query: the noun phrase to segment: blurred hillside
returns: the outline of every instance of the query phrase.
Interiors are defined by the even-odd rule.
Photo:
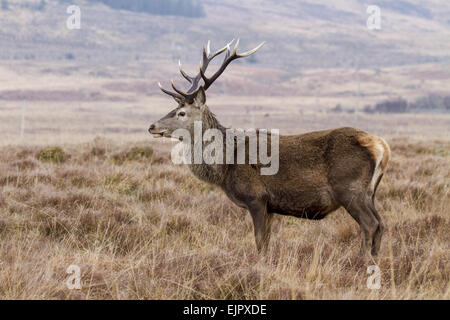
[[[240,37],[243,46],[249,47],[265,40],[267,45],[255,58],[246,62],[289,71],[288,75],[297,74],[306,68],[378,68],[408,64],[450,62],[450,1],[374,1],[381,9],[381,30],[368,30],[366,23],[367,17],[367,2],[358,0],[320,1],[285,1],[265,0],[261,1],[207,0],[185,2],[188,9],[178,9],[182,12],[198,7],[200,18],[170,15],[170,4],[178,4],[177,0],[165,1],[167,6],[160,15],[118,9],[125,7],[135,11],[149,11],[150,7],[141,3],[159,3],[159,1],[132,1],[102,0],[78,1],[2,0],[8,2],[7,9],[0,10],[1,27],[0,32],[1,60],[23,59],[52,60],[71,58],[96,63],[122,63],[130,60],[141,59],[158,63],[176,61],[180,58],[186,62],[197,63],[202,45],[210,38],[213,42],[213,47],[217,48],[233,38]],[[70,30],[66,29],[67,6],[74,3],[81,7],[81,30]]]
[[[165,114],[174,102],[158,90],[157,81],[168,87],[172,77],[182,89],[186,84],[179,75],[177,64],[180,59],[186,72],[197,73],[202,47],[210,39],[213,51],[234,38],[240,37],[242,52],[266,41],[265,46],[251,58],[235,61],[208,92],[208,103],[225,125],[239,127],[275,127],[294,132],[352,125],[378,134],[446,136],[449,128],[448,105],[450,93],[450,2],[441,0],[373,1],[381,10],[381,30],[369,30],[366,24],[368,3],[358,0],[317,1],[231,0],[197,0],[183,1],[184,7],[175,5],[182,0],[159,1],[72,0],[0,0],[0,121],[4,124],[0,129],[0,137],[17,138],[24,104],[27,108],[25,133],[39,141],[60,136],[65,141],[85,134],[87,138],[100,134],[142,133],[147,138],[146,128],[150,122]],[[79,5],[81,12],[81,30],[70,30],[66,27],[67,9],[70,4]],[[373,121],[376,113],[397,112],[396,116],[384,115]],[[385,101],[401,101],[400,108],[389,109],[392,104]],[[207,74],[211,74],[221,59],[209,66]]]
[[[89,0],[93,3],[98,2],[105,4],[110,7],[115,9],[154,14],[159,15],[171,15],[191,17],[201,17],[205,15],[202,3],[196,0],[129,0],[125,1],[121,0]],[[60,0],[60,2],[70,2],[70,0]]]
[[[245,0],[0,0],[0,299],[410,299],[449,299],[449,276],[450,86],[450,2],[446,0],[370,0],[306,0]],[[177,105],[159,90],[157,81],[167,86],[171,77],[182,86],[177,64],[180,58],[187,73],[197,72],[202,46],[211,39],[213,50],[240,36],[242,52],[266,40],[266,45],[251,58],[235,61],[207,93],[207,104],[225,126],[239,128],[275,128],[285,135],[352,125],[385,138],[392,148],[392,159],[378,191],[378,204],[386,225],[386,234],[377,263],[381,271],[382,289],[367,290],[367,274],[357,253],[360,242],[359,228],[351,216],[341,211],[319,223],[275,216],[269,253],[263,262],[256,253],[250,215],[231,203],[219,189],[199,181],[184,168],[170,162],[170,139],[153,139],[146,129]],[[82,268],[82,290],[66,290],[66,267],[73,262]],[[381,7],[381,30],[370,31],[366,25],[368,3]],[[67,29],[68,6],[74,4],[81,8],[81,30]]]

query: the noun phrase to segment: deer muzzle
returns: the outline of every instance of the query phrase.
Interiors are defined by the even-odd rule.
[[[158,128],[155,124],[151,124],[148,130],[151,135],[156,138],[163,137],[165,134],[167,130],[162,130],[158,129]]]

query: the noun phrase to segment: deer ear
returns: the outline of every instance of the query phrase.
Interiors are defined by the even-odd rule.
[[[204,105],[206,101],[206,96],[205,91],[203,87],[204,86],[200,86],[198,90],[197,91],[196,95],[194,98],[194,103],[197,107],[201,108],[200,107],[204,106]]]

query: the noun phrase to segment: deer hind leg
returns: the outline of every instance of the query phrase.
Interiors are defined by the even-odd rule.
[[[266,252],[269,244],[271,227],[273,214],[272,214],[267,211],[267,202],[260,200],[255,200],[248,204],[248,209],[250,212],[253,221],[255,238],[257,248],[259,253]]]
[[[376,209],[374,203],[376,191],[379,184],[382,178],[391,155],[391,151],[389,146],[384,139],[370,135],[366,135],[359,138],[359,142],[369,150],[375,162],[374,172],[369,187],[369,193],[372,189],[372,194],[371,199],[366,201],[366,205],[378,222],[378,226],[372,238],[372,248],[371,252],[373,256],[377,255],[380,248],[382,235],[384,230],[384,225],[379,214]]]
[[[380,249],[382,236],[384,232],[385,228],[380,215],[375,207],[375,193],[383,175],[384,174],[381,174],[376,184],[371,200],[367,202],[367,204],[369,208],[372,212],[376,219],[377,219],[379,224],[377,229],[373,237],[372,242],[372,256],[376,256],[378,253]]]
[[[379,221],[373,213],[367,204],[367,200],[371,198],[363,194],[360,195],[354,196],[343,204],[344,207],[360,226],[362,233],[362,241],[360,251],[360,255],[364,256],[368,254],[379,225]]]
[[[384,232],[385,227],[380,216],[375,207],[373,201],[369,201],[367,204],[370,209],[377,220],[378,222],[378,226],[372,238],[372,247],[371,252],[372,256],[377,256],[380,249],[382,236]]]

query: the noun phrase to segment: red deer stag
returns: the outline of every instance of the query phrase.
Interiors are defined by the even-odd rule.
[[[219,186],[236,205],[248,209],[253,221],[255,238],[258,251],[265,251],[268,245],[273,214],[278,214],[316,220],[323,219],[330,213],[343,206],[359,225],[362,231],[361,255],[368,255],[370,247],[373,256],[378,254],[384,227],[382,220],[374,205],[375,194],[390,157],[390,148],[384,139],[350,127],[339,128],[296,135],[279,136],[279,171],[273,175],[261,175],[258,170],[263,164],[232,164],[188,164],[193,174],[202,180]],[[185,92],[176,88],[172,80],[173,92],[160,87],[162,91],[174,98],[178,106],[158,121],[150,126],[149,131],[154,137],[171,137],[175,130],[182,128],[194,135],[194,122],[201,121],[203,133],[209,129],[217,129],[224,133],[227,129],[221,125],[206,104],[205,92],[233,60],[249,56],[262,47],[263,43],[254,49],[245,53],[237,54],[239,39],[233,50],[229,50],[232,42],[216,52],[211,54],[209,46],[203,48],[203,56],[199,73],[193,78],[180,69],[181,74],[192,86]],[[225,51],[225,58],[219,69],[209,78],[205,74],[208,64],[217,56]],[[245,145],[247,155],[247,138]]]

